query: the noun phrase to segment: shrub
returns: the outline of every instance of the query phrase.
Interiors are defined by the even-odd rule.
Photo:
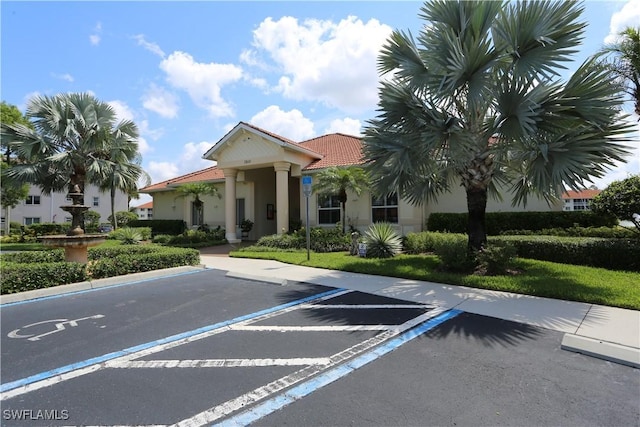
[[[474,266],[474,260],[468,248],[468,239],[466,235],[458,234],[448,234],[444,233],[434,244],[434,249],[436,254],[440,259],[445,270],[460,272],[468,272],[472,270]]]
[[[371,225],[364,233],[364,241],[367,246],[367,257],[380,258],[390,258],[402,252],[402,240],[391,224],[383,222],[379,222]]]
[[[70,223],[36,223],[26,226],[25,227],[25,232],[33,236],[53,235],[60,234],[66,234],[70,227]]]
[[[476,271],[481,274],[492,275],[504,274],[512,265],[516,255],[516,249],[510,242],[497,242],[490,244],[476,252]]]
[[[576,226],[583,227],[613,227],[618,223],[614,216],[599,215],[589,211],[546,211],[542,212],[488,212],[485,216],[487,235],[498,235],[502,232],[509,230],[529,230],[536,231],[548,228],[568,228]],[[431,213],[427,221],[427,227],[429,231],[435,231],[457,233],[467,233],[467,213]]]
[[[151,227],[153,235],[160,234],[178,235],[182,233],[186,230],[186,225],[185,221],[181,220],[163,220],[156,219],[152,220],[133,220],[129,222],[129,227]]]
[[[7,294],[36,289],[46,288],[60,285],[85,281],[87,277],[86,274],[85,265],[78,263],[63,262],[31,263],[24,263],[4,262],[3,260],[2,275],[0,282],[0,293]]]
[[[152,242],[158,244],[168,244],[173,236],[166,234],[160,234],[153,237]]]
[[[1,254],[0,259],[4,265],[5,262],[22,263],[32,263],[37,264],[57,262],[63,262],[65,257],[63,249],[52,249],[54,250],[36,251],[25,251]]]
[[[115,213],[117,227],[124,227],[129,226],[130,222],[137,220],[138,216],[135,213],[127,211],[120,211]],[[108,219],[109,223],[113,223],[113,216],[109,215]]]
[[[349,251],[350,237],[342,233],[341,229],[333,228],[327,229],[319,227],[310,229],[310,249],[316,252],[330,252]],[[255,245],[283,249],[302,249],[306,248],[306,229],[303,228],[291,234],[262,236]]]
[[[496,236],[490,238],[489,242],[507,241],[513,244],[519,257],[571,264],[605,268],[615,270],[640,271],[640,241],[636,239],[575,238],[551,236]]]
[[[200,254],[196,249],[182,248],[172,248],[146,245],[132,248],[142,248],[149,246],[153,250],[139,251],[134,255],[128,251],[119,254],[111,257],[100,257],[90,264],[88,268],[88,273],[95,279],[155,270],[160,269],[188,265],[197,265],[200,261]],[[118,253],[116,249],[113,253]]]
[[[632,238],[637,237],[637,233],[630,229],[621,226],[611,227],[583,227],[573,226],[569,228],[546,228],[538,231],[526,230],[507,230],[500,233],[502,235],[546,235],[553,236],[576,237],[589,237],[612,238]]]
[[[109,233],[109,238],[121,241],[123,244],[128,245],[139,244],[143,239],[142,233],[139,228],[134,228],[124,227],[115,230]]]

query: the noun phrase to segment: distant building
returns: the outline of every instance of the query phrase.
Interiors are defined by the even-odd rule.
[[[138,219],[143,220],[148,220],[153,219],[153,201],[151,201],[136,207],[135,207],[130,210],[138,215]]]
[[[564,211],[581,211],[590,210],[591,200],[601,192],[601,190],[595,189],[585,189],[587,190],[575,191],[571,190],[563,193],[562,198],[564,203],[563,208]]]
[[[31,186],[28,195],[25,200],[20,203],[14,208],[10,210],[9,217],[9,222],[16,222],[22,225],[28,225],[36,223],[60,223],[71,222],[71,215],[67,212],[63,211],[59,206],[71,205],[72,201],[67,196],[67,192],[60,192],[49,195],[42,194],[40,188],[36,186]],[[111,204],[109,192],[100,192],[96,186],[90,185],[86,185],[85,190],[84,203],[90,207],[89,211],[94,211],[100,213],[100,222],[107,222],[108,218],[111,214]],[[128,194],[117,190],[115,200],[115,212],[128,211]],[[2,228],[4,231],[5,217],[5,211],[3,206],[2,211]]]

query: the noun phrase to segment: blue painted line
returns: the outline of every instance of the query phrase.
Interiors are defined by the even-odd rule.
[[[100,291],[110,289],[142,283],[160,279],[169,278],[198,273],[202,273],[202,271],[189,271],[191,272],[186,272],[144,279],[108,286],[77,291],[42,297],[38,297],[33,299],[3,304],[0,304],[0,307],[4,308],[19,305],[32,303],[82,294],[96,291]]]
[[[343,291],[343,289],[335,289],[307,297],[235,318],[227,321],[221,322],[156,340],[88,359],[40,373],[32,375],[28,377],[0,385],[0,392],[12,390],[19,387],[24,386],[46,379],[92,365],[98,364],[123,356],[160,345],[166,344],[197,335],[201,333],[208,332],[268,314],[294,306],[302,304]]]
[[[349,374],[367,364],[394,350],[428,331],[460,314],[461,310],[452,309],[437,316],[402,334],[390,340],[384,344],[364,354],[357,357],[351,361],[336,367],[277,396],[266,401],[247,411],[219,423],[212,425],[223,427],[246,426],[284,407]]]

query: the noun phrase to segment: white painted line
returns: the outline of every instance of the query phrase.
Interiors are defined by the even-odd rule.
[[[361,305],[337,304],[333,305],[329,304],[306,304],[299,307],[301,309],[424,309],[426,310],[432,308],[429,306],[414,304],[399,304],[395,305],[391,304],[379,304]]]
[[[238,321],[234,320],[206,327],[205,332],[191,331],[138,346],[70,365],[61,368],[9,383],[2,384],[0,400],[5,400],[68,380],[98,371],[107,367],[105,361],[129,361],[212,336],[230,330],[230,325],[237,324],[248,324],[261,321],[298,309],[298,305],[306,303],[311,297],[307,297],[300,303],[293,301],[287,307],[271,311],[268,308],[266,313],[258,315],[251,314],[247,320]],[[313,299],[321,301],[350,292],[350,290],[336,292],[330,291],[323,296]],[[136,347],[145,347],[144,349],[135,351]],[[176,338],[185,334],[185,338]]]
[[[383,331],[392,329],[398,325],[334,325],[312,326],[266,326],[244,325],[240,325],[231,327],[232,330],[247,331],[265,331],[288,332],[322,332],[365,331]]]
[[[106,363],[106,367],[126,369],[133,368],[218,368],[241,367],[291,366],[299,366],[328,365],[332,361],[327,357],[322,357],[318,358],[291,358],[287,359],[277,358],[273,359],[269,358],[265,359],[225,359],[163,360],[141,361],[111,361]]]
[[[251,391],[179,422],[173,426],[178,427],[191,427],[207,425],[261,400],[269,397],[293,385],[301,382],[319,373],[344,362],[379,345],[400,334],[426,321],[443,313],[446,309],[435,309],[408,321],[394,329],[386,331],[331,356],[331,363],[323,366],[309,366]]]

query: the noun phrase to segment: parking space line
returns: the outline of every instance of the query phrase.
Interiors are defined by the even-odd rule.
[[[333,289],[328,291],[269,308],[232,319],[174,335],[89,359],[64,366],[0,385],[0,400],[4,400],[65,381],[74,378],[92,373],[105,368],[105,362],[112,360],[131,360],[161,351],[171,347],[207,337],[228,329],[230,325],[243,322],[258,321],[294,308],[299,305],[318,300],[322,300],[347,293],[352,291],[340,289]]]
[[[419,325],[428,324],[434,324],[429,319],[444,317],[442,322],[452,317],[452,311],[448,311],[446,316],[442,315],[446,309],[436,308],[391,329],[385,331],[342,351],[330,356],[331,364],[322,366],[308,366],[295,372],[251,391],[179,422],[174,425],[178,427],[191,427],[209,424],[228,416],[248,405],[256,403],[310,378],[322,372],[337,366],[358,355],[373,353],[368,351]],[[455,311],[456,316],[460,311]]]
[[[241,367],[291,366],[327,365],[331,363],[331,359],[327,357],[319,357],[315,358],[277,358],[255,359],[197,359],[191,360],[187,359],[173,360],[130,361],[113,361],[107,362],[107,367],[124,369],[129,368],[218,368]]]
[[[430,330],[463,312],[459,310],[452,309],[430,319],[426,321],[416,328],[407,331],[384,344],[346,363],[324,372],[316,377],[298,385],[284,393],[270,399],[229,419],[223,421],[215,425],[222,427],[245,426],[266,416],[280,409],[349,374],[367,364],[377,359]]]
[[[383,331],[391,329],[398,325],[332,325],[310,326],[272,326],[250,325],[239,325],[237,326],[230,327],[231,330],[246,331],[266,331],[289,332],[341,332],[345,331],[349,332],[354,331]]]
[[[354,305],[346,304],[304,304],[299,307],[299,309],[370,309],[427,309],[431,307],[423,304],[395,304],[397,305],[389,304],[352,304]]]

